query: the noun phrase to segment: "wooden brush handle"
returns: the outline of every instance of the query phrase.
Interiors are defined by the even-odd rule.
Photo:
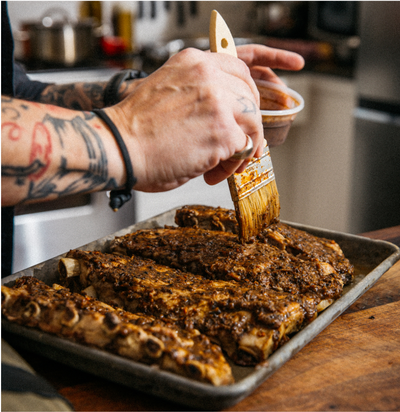
[[[210,48],[211,52],[223,53],[231,55],[237,57],[236,47],[231,33],[226,23],[220,14],[216,10],[212,10],[210,21],[209,34]]]
[[[220,14],[216,10],[212,10],[210,21],[209,34],[210,48],[211,52],[223,53],[228,54],[232,56],[237,57],[236,47],[231,33],[226,23]],[[247,143],[245,148],[241,151],[234,154],[231,158],[236,159],[247,159],[253,150],[253,142],[250,136],[246,135],[247,139]]]

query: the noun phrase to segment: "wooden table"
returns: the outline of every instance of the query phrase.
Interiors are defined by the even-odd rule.
[[[304,411],[353,410],[400,411],[400,260],[378,280],[379,281],[346,311],[249,396],[238,404],[226,410],[237,411]],[[188,410],[188,408],[171,402],[156,398],[60,364],[30,353],[19,351],[37,371],[57,388],[72,404],[76,411],[125,411]],[[388,240],[400,246],[400,226],[370,233],[363,235],[376,239]]]

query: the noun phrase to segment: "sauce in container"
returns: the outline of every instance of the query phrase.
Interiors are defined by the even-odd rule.
[[[261,80],[255,80],[260,96],[260,106],[264,131],[264,136],[270,146],[275,146],[283,142],[286,138],[292,123],[296,116],[304,107],[304,100],[300,94],[285,86],[274,83]]]

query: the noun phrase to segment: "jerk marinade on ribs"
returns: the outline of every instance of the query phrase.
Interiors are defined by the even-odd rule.
[[[245,244],[239,241],[237,221],[233,210],[203,206],[186,206],[176,211],[175,222],[179,226],[141,230],[112,240],[109,253],[72,250],[59,262],[60,282],[72,290],[59,285],[48,286],[36,279],[23,277],[17,280],[13,288],[2,286],[2,314],[9,320],[115,353],[140,362],[148,363],[184,376],[215,385],[225,385],[233,382],[232,372],[220,348],[238,365],[252,365],[262,363],[294,333],[309,323],[324,309],[340,296],[344,286],[353,279],[354,269],[336,242],[311,235],[281,222],[270,225],[256,238]]]
[[[278,222],[270,225],[262,231],[258,237],[258,241],[270,244],[299,258],[305,260],[316,260],[330,264],[342,278],[344,285],[350,283],[354,275],[354,268],[346,257],[338,244],[332,240],[314,236],[302,230],[297,229],[289,225],[282,222]],[[215,208],[199,205],[185,206],[176,211],[175,222],[180,227],[193,227],[202,229],[223,231],[238,234],[238,225],[236,219],[234,210],[227,209],[219,207]]]
[[[156,365],[162,369],[200,381],[210,383],[217,386],[232,383],[233,379],[230,367],[218,346],[211,343],[208,338],[194,329],[184,331],[173,324],[147,315],[136,315],[129,312],[114,308],[93,298],[72,292],[68,289],[56,284],[51,287],[33,277],[22,277],[17,280],[13,289],[2,285],[2,313],[8,320],[100,349],[104,349],[133,360],[148,364]]]
[[[153,259],[158,263],[203,276],[207,278],[225,280],[234,280],[246,284],[250,283],[280,292],[282,291],[293,294],[308,294],[323,300],[337,299],[341,295],[343,288],[343,280],[330,263],[314,259],[304,260],[286,251],[268,243],[257,242],[242,244],[239,240],[237,235],[228,232],[216,231],[187,227],[181,228],[168,227],[157,229],[144,229],[113,239],[110,249],[115,253],[125,254],[129,256],[135,255]]]
[[[289,334],[299,330],[302,325],[315,317],[318,301],[306,296],[292,295],[240,284],[236,282],[217,281],[205,279],[198,275],[187,273],[158,264],[153,261],[135,256],[131,257],[87,251],[72,250],[60,262],[60,270],[62,282],[75,290],[92,288],[99,300],[134,313],[141,313],[172,321],[185,330],[197,329],[221,346],[233,361],[242,365],[252,365],[265,361]]]

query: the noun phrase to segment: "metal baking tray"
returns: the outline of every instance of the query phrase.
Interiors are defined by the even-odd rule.
[[[68,365],[127,386],[197,409],[219,410],[234,405],[250,394],[262,383],[333,321],[365,292],[400,258],[400,251],[397,246],[388,242],[370,239],[358,236],[286,222],[292,226],[315,235],[336,240],[356,269],[355,281],[345,289],[342,297],[320,314],[312,323],[296,334],[270,357],[267,363],[257,367],[243,367],[231,364],[236,383],[230,385],[218,387],[198,382],[100,350],[69,341],[40,331],[17,325],[2,319],[2,327],[10,343]],[[165,225],[173,225],[176,208],[81,247],[81,249],[107,251],[113,238],[139,229],[161,227]],[[2,284],[12,285],[16,278],[27,275],[36,277],[50,284],[57,282],[57,264],[61,255],[40,264],[14,274],[2,280]]]

